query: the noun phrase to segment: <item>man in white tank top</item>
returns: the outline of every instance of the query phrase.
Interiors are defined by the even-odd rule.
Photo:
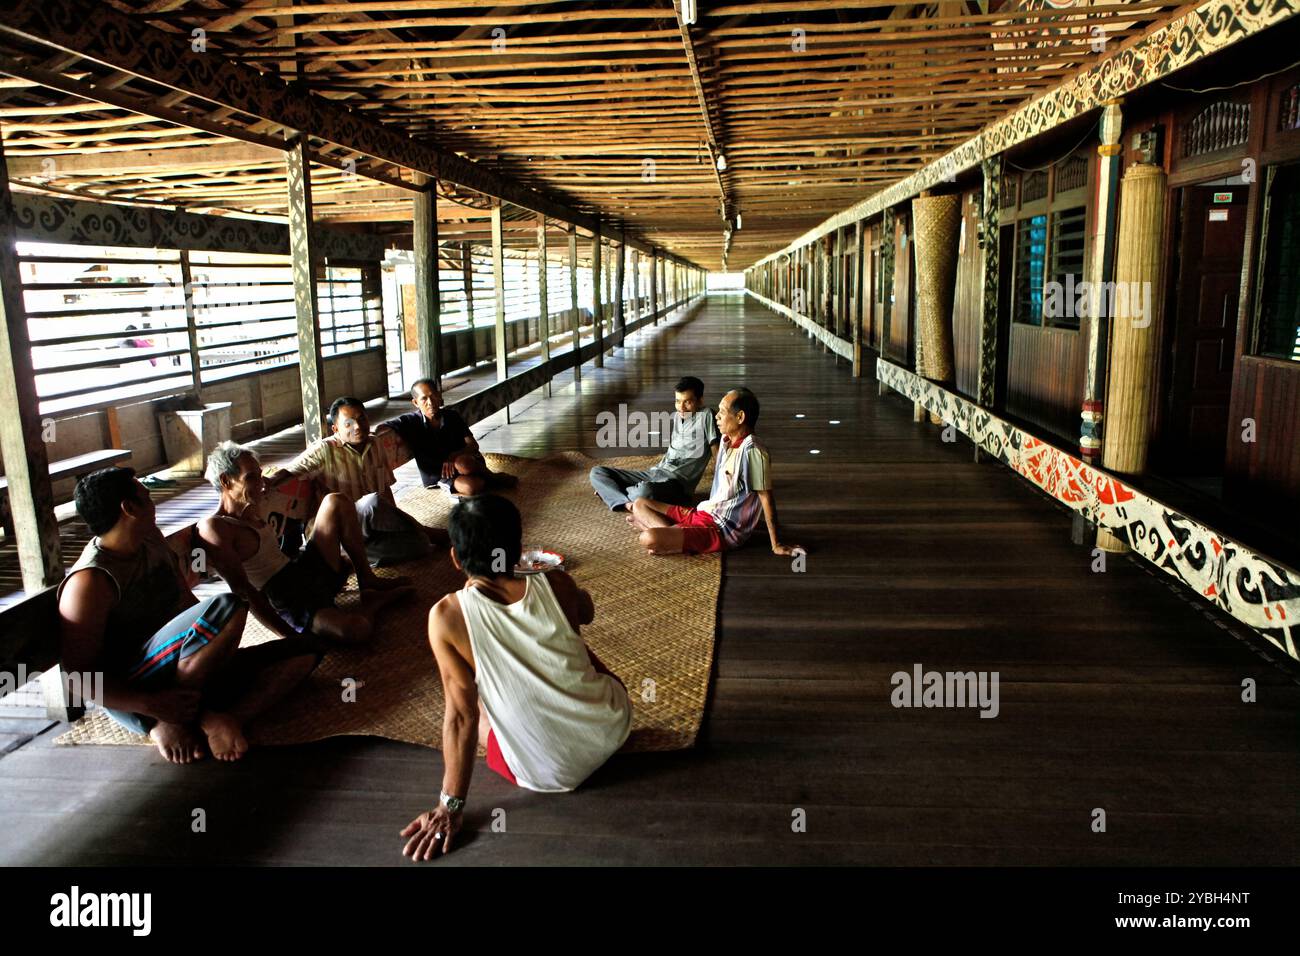
[[[479,743],[487,749],[487,766],[519,786],[548,793],[575,789],[625,743],[630,731],[632,708],[625,687],[584,644],[578,629],[594,619],[593,599],[562,571],[516,577],[512,574],[521,554],[522,533],[519,512],[506,498],[484,495],[463,500],[452,512],[449,523],[453,564],[467,575],[466,587],[443,598],[429,613],[429,638],[443,682],[446,701],[443,738],[445,768],[439,807],[421,814],[403,830],[404,854],[420,861],[448,851],[460,825]]]
[[[370,639],[377,615],[393,602],[410,596],[413,592],[403,579],[380,579],[369,566],[359,522],[351,501],[338,493],[326,494],[317,511],[311,537],[298,553],[291,556],[281,551],[278,533],[261,512],[268,486],[256,453],[232,441],[221,442],[208,458],[206,477],[222,497],[216,513],[198,522],[196,527],[211,565],[267,628],[286,637],[307,633],[340,642],[359,643]],[[335,605],[335,596],[342,591],[353,568],[357,574],[362,601],[358,611],[347,611]],[[346,553],[353,567],[342,557]]]

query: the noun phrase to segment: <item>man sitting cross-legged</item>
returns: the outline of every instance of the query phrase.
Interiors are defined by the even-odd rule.
[[[719,434],[712,414],[703,406],[703,383],[697,377],[685,376],[677,383],[674,394],[675,414],[668,448],[662,459],[648,471],[620,469],[607,466],[595,466],[590,473],[590,481],[597,494],[613,512],[630,508],[632,500],[646,498],[677,505],[689,505],[698,483],[719,441]]]
[[[488,766],[513,783],[535,791],[556,792],[574,789],[621,747],[629,735],[632,711],[626,689],[585,646],[578,629],[594,619],[593,599],[561,570],[517,578],[511,573],[521,554],[521,518],[513,503],[495,495],[464,499],[452,512],[449,523],[453,563],[467,575],[466,587],[443,598],[429,613],[429,638],[443,682],[446,704],[443,738],[444,774],[439,807],[421,814],[404,829],[405,854],[418,861],[449,850],[459,828],[473,770],[476,743],[486,748]]]
[[[478,444],[465,421],[457,412],[443,407],[443,398],[433,380],[425,378],[415,382],[411,390],[411,400],[416,409],[381,424],[376,430],[376,435],[390,428],[405,442],[417,464],[423,485],[427,488],[440,487],[452,495],[474,496],[489,488],[511,486],[516,482],[514,476],[490,471],[479,449]]]
[[[388,604],[412,593],[398,581],[381,579],[369,568],[359,522],[351,501],[337,492],[326,495],[318,507],[310,540],[292,559],[282,551],[275,527],[262,515],[267,487],[257,455],[232,441],[222,442],[208,458],[206,477],[222,496],[217,512],[196,525],[211,565],[265,626],[286,637],[306,633],[337,641],[362,642],[370,638],[376,615]],[[335,606],[335,596],[342,590],[353,567],[364,597],[359,611],[345,611]],[[341,554],[344,550],[351,560],[351,568]]]
[[[366,409],[359,399],[343,396],[332,403],[327,418],[333,433],[329,437],[316,441],[268,481],[273,489],[292,477],[313,478],[331,493],[341,493],[355,505],[369,563],[376,566],[395,564],[432,555],[435,542],[446,541],[445,532],[426,527],[396,505],[391,488],[395,481],[391,461],[384,445],[371,435]]]
[[[768,452],[752,435],[759,416],[759,401],[749,389],[739,388],[728,392],[720,402],[716,420],[723,439],[718,455],[709,499],[693,509],[643,498],[634,500],[628,522],[639,534],[639,541],[651,554],[708,553],[741,546],[757,528],[761,516],[765,517],[773,554],[792,555],[800,548],[779,542],[775,501],[771,490]]]
[[[58,589],[63,667],[69,672],[103,672],[103,705],[112,718],[135,733],[147,733],[167,760],[183,764],[204,756],[204,745],[219,760],[237,760],[248,748],[242,731],[248,721],[287,694],[311,672],[321,657],[307,640],[295,637],[239,650],[248,607],[229,592],[199,602],[186,582],[179,557],[170,549],[156,523],[154,506],[148,493],[129,468],[106,468],[84,476],[75,491],[76,508],[95,536]]]

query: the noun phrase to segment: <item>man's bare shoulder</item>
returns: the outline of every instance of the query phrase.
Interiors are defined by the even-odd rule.
[[[58,609],[66,615],[91,606],[107,609],[117,604],[118,598],[116,586],[110,574],[102,569],[91,567],[74,570],[64,582],[58,596]]]
[[[210,515],[197,522],[196,529],[200,537],[205,543],[217,548],[229,549],[236,552],[241,558],[247,556],[243,552],[256,549],[255,532],[250,528],[235,524],[216,515]]]
[[[447,639],[462,636],[467,637],[463,613],[457,592],[451,592],[434,604],[429,613],[429,635],[431,643],[438,639]]]

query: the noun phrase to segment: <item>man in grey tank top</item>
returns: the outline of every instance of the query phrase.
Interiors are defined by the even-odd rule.
[[[103,672],[103,699],[99,702],[114,719],[135,733],[148,734],[166,760],[184,764],[210,753],[219,760],[237,760],[249,748],[243,730],[247,722],[288,693],[314,669],[321,656],[302,638],[285,639],[239,650],[248,605],[227,592],[200,602],[190,589],[179,556],[169,547],[156,523],[153,502],[130,468],[107,468],[82,477],[75,490],[76,509],[95,536],[58,589],[63,665],[68,672]]]

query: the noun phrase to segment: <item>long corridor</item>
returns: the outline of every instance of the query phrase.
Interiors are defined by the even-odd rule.
[[[936,864],[1292,864],[1299,863],[1300,687],[1136,561],[1112,556],[1103,573],[1094,572],[1092,549],[1070,544],[1070,516],[999,464],[974,464],[969,444],[942,442],[939,428],[912,422],[910,402],[878,393],[870,362],[862,379],[791,324],[746,298],[714,294],[695,318],[639,331],[600,368],[560,375],[550,399],[537,392],[475,427],[484,449],[534,457],[562,449],[625,455],[595,446],[599,411],[671,409],[673,383],[685,373],[702,377],[710,405],[737,383],[753,388],[763,405],[756,434],[769,447],[783,540],[809,549],[805,569],[769,552],[764,535],[725,558],[714,678],[700,740],[691,752],[618,755],[577,792],[558,796],[515,790],[477,764],[467,811],[467,839],[444,865],[621,863]],[[398,829],[436,799],[442,764],[438,752],[367,737],[253,752],[237,765],[166,766],[150,748],[51,746],[57,728],[0,760],[0,864],[164,863],[403,864]],[[891,677],[921,671],[997,672],[997,716],[982,719],[979,708],[896,708]],[[195,807],[209,807],[207,833],[193,833],[188,822]],[[1242,702],[1242,681],[1258,684],[1258,702]],[[495,809],[504,809],[505,832],[490,829]],[[593,501],[591,521],[615,521]]]

